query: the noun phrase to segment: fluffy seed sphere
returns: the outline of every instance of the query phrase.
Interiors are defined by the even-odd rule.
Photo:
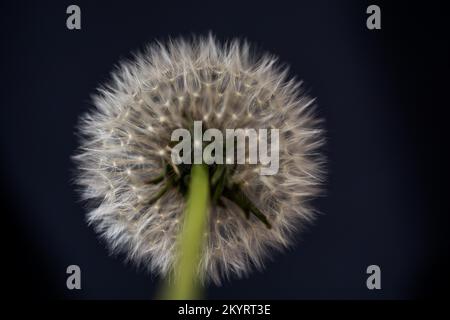
[[[270,230],[255,214],[249,215],[242,207],[225,196],[221,196],[218,203],[213,203],[209,211],[205,243],[198,272],[202,279],[217,283],[233,274],[239,276],[247,274],[253,266],[261,268],[264,259],[272,249],[280,249],[290,244],[294,230],[299,229],[314,217],[314,211],[307,202],[319,193],[323,175],[322,169],[323,159],[318,149],[324,141],[319,118],[314,116],[314,100],[304,94],[300,82],[287,78],[287,70],[276,64],[276,58],[268,55],[256,56],[251,54],[247,43],[235,41],[222,45],[211,36],[151,45],[142,53],[135,55],[132,61],[123,62],[112,74],[112,80],[99,89],[93,100],[96,108],[82,117],[80,125],[81,147],[74,158],[78,166],[77,183],[82,186],[83,198],[91,201],[91,210],[88,214],[88,221],[106,241],[112,252],[124,252],[130,261],[164,275],[172,269],[176,254],[176,240],[182,226],[185,199],[179,188],[165,184],[166,178],[159,176],[170,168],[174,175],[178,169],[171,160],[171,133],[178,128],[188,128],[194,120],[203,121],[203,127],[221,130],[243,128],[261,129],[279,128],[279,171],[276,175],[261,176],[256,164],[234,165],[227,182],[239,187],[241,192],[270,223]]]

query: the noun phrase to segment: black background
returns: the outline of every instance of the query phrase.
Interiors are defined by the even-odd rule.
[[[104,245],[84,222],[85,211],[72,182],[74,166],[70,158],[77,146],[75,127],[78,117],[90,108],[90,95],[99,84],[107,80],[114,64],[155,39],[165,40],[169,36],[213,33],[221,40],[237,37],[246,38],[260,49],[274,53],[290,65],[292,74],[304,80],[311,95],[318,98],[319,113],[325,120],[328,142],[324,151],[328,158],[327,196],[314,201],[323,215],[300,236],[294,248],[282,254],[275,253],[263,272],[254,272],[246,279],[232,280],[220,287],[211,286],[207,290],[207,298],[324,299],[401,299],[442,296],[438,293],[449,284],[448,245],[446,232],[449,220],[444,205],[448,199],[446,150],[448,145],[446,136],[448,97],[448,34],[446,30],[445,9],[440,2],[322,1],[284,1],[205,2],[95,1],[12,1],[1,3],[2,64],[1,81],[1,141],[2,267],[2,289],[11,297],[38,298],[101,298],[146,299],[154,297],[158,284],[157,278],[122,262],[122,258],[110,257]],[[66,7],[71,4],[80,5],[82,14],[82,30],[72,32],[66,28]],[[66,290],[66,266],[76,264],[82,268],[82,291]],[[369,4],[379,4],[382,12],[382,31],[366,29],[366,9]],[[378,264],[382,271],[382,290],[369,291],[366,287],[366,266]]]

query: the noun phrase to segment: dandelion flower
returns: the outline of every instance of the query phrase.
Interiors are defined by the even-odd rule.
[[[275,249],[281,249],[291,244],[295,233],[315,217],[309,200],[318,194],[323,180],[323,158],[320,153],[323,137],[320,119],[314,115],[314,100],[305,94],[300,82],[288,78],[287,69],[280,66],[274,56],[253,54],[246,42],[236,40],[222,45],[211,36],[204,38],[180,39],[150,45],[130,61],[122,62],[114,72],[109,83],[99,88],[93,99],[94,108],[82,117],[79,129],[82,144],[74,158],[78,166],[77,183],[81,186],[83,198],[90,201],[89,222],[105,240],[113,253],[123,252],[131,262],[162,275],[168,274],[174,266],[177,238],[183,223],[186,193],[189,177],[189,165],[174,165],[171,156],[172,147],[171,134],[177,128],[190,128],[195,120],[202,121],[204,128],[216,128],[222,131],[235,128],[279,128],[279,172],[273,175],[260,175],[260,164],[240,164],[208,165],[211,198],[200,261],[197,271],[202,280],[220,284],[225,277],[246,275],[254,267],[261,268],[268,255]]]

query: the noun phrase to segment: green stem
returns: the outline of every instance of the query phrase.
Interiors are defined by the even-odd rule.
[[[168,292],[168,299],[194,299],[200,296],[199,288],[198,269],[200,261],[203,245],[210,199],[209,174],[207,165],[203,164],[193,164],[191,170],[189,187],[183,226],[180,236],[178,246],[178,257],[174,272],[174,281]]]

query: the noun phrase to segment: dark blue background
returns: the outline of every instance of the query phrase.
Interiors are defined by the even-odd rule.
[[[366,28],[366,8],[371,3],[364,1],[218,2],[126,1],[122,3],[90,1],[12,1],[1,4],[2,59],[1,86],[1,181],[4,272],[2,276],[11,297],[50,298],[153,298],[158,286],[158,279],[123,263],[121,258],[112,258],[84,219],[85,211],[72,183],[74,165],[70,158],[77,146],[75,127],[78,117],[90,108],[90,95],[98,85],[106,80],[115,63],[149,42],[171,36],[213,33],[221,40],[242,36],[261,49],[275,54],[291,66],[291,73],[304,80],[312,96],[318,97],[319,114],[326,119],[328,169],[327,196],[314,201],[323,214],[299,238],[294,248],[283,254],[275,253],[263,272],[253,272],[248,279],[233,280],[220,287],[207,288],[207,298],[382,299],[432,297],[448,280],[448,246],[443,231],[448,220],[441,205],[445,199],[444,159],[442,154],[446,148],[442,143],[445,119],[441,108],[447,104],[437,95],[446,91],[439,76],[445,65],[448,44],[445,39],[443,8],[438,4],[423,4],[418,7],[411,2],[392,4],[377,2],[382,8],[382,30],[370,31]],[[65,27],[67,5],[78,4],[82,12],[82,31],[70,31]],[[66,266],[76,264],[82,268],[82,291],[66,290]],[[378,264],[382,270],[382,291],[369,291],[366,287],[366,266]]]

